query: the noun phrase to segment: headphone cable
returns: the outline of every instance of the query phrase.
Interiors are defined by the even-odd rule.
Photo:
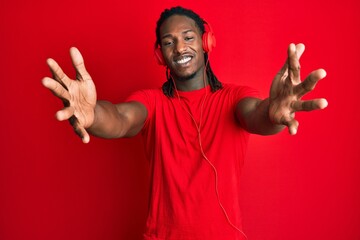
[[[172,73],[169,74],[173,82],[174,88],[177,95],[177,97],[181,106],[188,114],[191,118],[195,125],[198,135],[199,143],[201,154],[202,156],[205,160],[211,167],[214,173],[215,179],[215,191],[217,198],[218,203],[224,214],[229,225],[239,232],[247,239],[248,239],[244,232],[236,226],[233,224],[228,215],[227,212],[220,199],[220,196],[218,188],[218,173],[216,168],[212,162],[208,159],[203,149],[202,143],[201,132],[201,128],[203,112],[203,107],[208,94],[208,91],[206,87],[207,86],[205,78],[206,73],[206,69],[208,65],[209,60],[209,56],[208,56],[204,69],[203,79],[205,91],[205,95],[202,101],[200,111],[200,118],[199,123],[198,125],[194,117],[188,109],[184,106],[182,102],[174,79],[171,74]],[[166,69],[169,70],[169,68]]]

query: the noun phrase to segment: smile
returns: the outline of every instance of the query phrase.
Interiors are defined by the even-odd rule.
[[[192,58],[191,56],[185,56],[181,58],[176,60],[175,62],[180,65],[184,65],[189,62]]]

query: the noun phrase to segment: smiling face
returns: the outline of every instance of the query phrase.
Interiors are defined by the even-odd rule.
[[[188,17],[180,15],[173,15],[166,20],[160,27],[160,40],[162,53],[166,63],[175,79],[178,80],[189,80],[195,77],[202,77],[204,66],[204,52],[202,46],[202,35],[194,20]]]

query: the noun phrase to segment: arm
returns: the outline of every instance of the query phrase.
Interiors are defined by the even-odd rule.
[[[270,135],[275,134],[283,130],[285,126],[281,124],[275,124],[270,120],[269,115],[269,99],[262,100],[257,98],[245,98],[238,103],[236,111],[236,116],[240,123],[248,132],[263,135]]]
[[[121,103],[116,105],[106,101],[98,101],[94,110],[95,116],[93,124],[86,130],[91,134],[100,137],[106,138],[110,138],[131,137],[136,135],[142,128],[147,116],[147,111],[146,107],[142,104],[138,102]]]
[[[292,135],[296,134],[299,124],[295,117],[295,112],[300,111],[310,111],[318,109],[324,109],[328,104],[325,99],[314,99],[305,101],[301,100],[304,95],[314,89],[317,82],[326,76],[326,72],[322,69],[316,70],[309,74],[302,83],[300,79],[300,65],[299,60],[305,48],[303,44],[294,45],[290,43],[288,51],[288,59],[283,67],[274,78],[270,91],[270,98],[263,100],[252,98],[245,98],[239,102],[236,111],[236,116],[244,128],[250,132],[264,135],[275,134],[279,132],[286,126]]]
[[[54,78],[45,77],[42,81],[43,85],[51,91],[56,96],[62,100],[64,108],[56,113],[56,117],[58,121],[69,120],[76,134],[79,135],[84,143],[88,143],[90,139],[89,133],[101,137],[107,138],[124,137],[128,137],[136,135],[141,129],[147,115],[147,110],[142,104],[137,102],[123,103],[115,105],[105,101],[97,101],[95,85],[85,67],[82,55],[76,48],[71,48],[70,53],[73,64],[76,71],[76,79],[72,80],[65,74],[55,60],[48,58],[47,63]]]

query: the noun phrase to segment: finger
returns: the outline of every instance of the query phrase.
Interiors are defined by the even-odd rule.
[[[86,130],[80,125],[76,117],[73,115],[69,120],[70,124],[72,125],[75,132],[78,136],[82,139],[83,143],[88,143],[90,141],[90,137]]]
[[[298,59],[300,59],[305,50],[305,45],[301,43],[300,43],[296,45],[296,52]]]
[[[288,127],[289,132],[291,135],[295,135],[297,132],[298,127],[299,125],[298,121],[294,118],[295,116],[295,114],[293,113],[287,116],[283,116],[280,120],[279,123]]]
[[[67,120],[74,115],[74,108],[72,107],[67,107],[61,110],[56,113],[56,119],[59,121]]]
[[[293,119],[289,122],[288,123],[288,128],[290,135],[296,135],[298,130],[299,124],[299,122],[297,120]]]
[[[89,134],[85,131],[84,136],[82,139],[83,143],[87,144],[88,143],[90,142],[90,138]]]
[[[293,111],[310,111],[314,110],[323,109],[327,107],[328,105],[328,103],[326,99],[322,98],[318,99],[316,99],[304,101],[297,101],[292,104]]]
[[[69,101],[70,97],[70,95],[68,91],[64,87],[64,86],[57,81],[48,77],[46,77],[42,79],[42,83],[44,87],[48,88],[53,94],[59,98],[64,101]]]
[[[318,82],[319,80],[323,79],[326,75],[326,71],[322,69],[318,69],[320,70],[316,70],[309,74],[305,80],[301,83],[294,87],[294,94],[300,97],[304,96],[307,93],[313,90]]]
[[[68,87],[71,83],[71,81],[58,64],[54,59],[49,58],[48,60],[47,58],[47,64],[49,67],[54,79],[60,83],[64,88],[68,89]]]
[[[298,84],[301,82],[300,77],[300,66],[298,54],[297,55],[296,49],[297,49],[295,44],[291,43],[289,46],[288,51],[288,59],[289,77],[290,79],[293,84]],[[301,48],[299,45],[299,49],[301,50]]]
[[[80,52],[77,48],[73,47],[71,48],[70,49],[70,54],[72,61],[74,67],[76,71],[77,79],[82,80],[87,80],[91,79],[91,78],[85,67],[84,61],[82,56]]]
[[[283,66],[276,75],[273,80],[271,85],[270,92],[270,96],[276,95],[280,85],[284,83],[287,78],[288,74],[288,63],[287,59],[285,63]]]
[[[305,45],[301,43],[300,43],[296,45],[295,46],[295,50],[296,56],[298,59],[298,61],[304,52],[305,50]],[[288,66],[288,58],[285,63],[279,72],[283,73],[287,70]],[[291,45],[290,43],[289,47],[289,49]],[[289,54],[289,50],[288,48],[288,52]]]
[[[292,80],[294,77],[289,78],[289,72],[291,72],[289,65],[291,61],[288,60],[291,59],[293,61],[300,58],[303,53],[305,49],[305,48],[304,44],[299,43],[301,44],[294,45],[296,44],[290,44],[288,48],[288,57],[285,62],[283,66],[277,74],[274,79],[270,90],[270,95],[276,94],[273,92],[276,91],[279,87],[279,85],[286,83],[286,85],[290,86],[294,85]],[[299,84],[300,82],[300,76],[298,82]],[[297,62],[299,63],[298,59]]]

